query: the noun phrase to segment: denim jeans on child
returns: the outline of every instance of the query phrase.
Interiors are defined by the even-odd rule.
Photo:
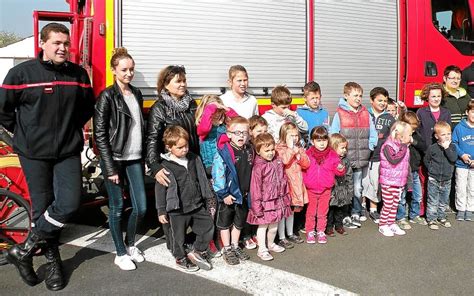
[[[430,176],[428,180],[427,197],[427,221],[434,221],[438,219],[445,219],[446,215],[445,211],[449,204],[449,198],[451,186],[451,180],[443,181],[438,181],[431,177]]]
[[[364,209],[362,205],[362,193],[363,189],[362,185],[362,181],[367,174],[368,172],[368,166],[362,168],[353,170],[353,176],[354,194],[352,204],[352,209],[351,214],[354,215],[359,215],[359,216],[363,214]]]
[[[144,175],[141,160],[134,160],[130,161],[117,161],[120,165],[120,170],[119,175],[121,178],[119,184],[113,183],[104,175],[105,185],[109,199],[109,226],[114,243],[117,251],[117,255],[120,256],[127,254],[121,228],[121,219],[123,207],[123,193],[124,177],[126,174],[129,187],[130,197],[133,209],[129,219],[126,234],[126,238],[128,246],[133,246],[135,242],[135,236],[138,225],[142,219],[146,212],[146,199],[144,183]],[[103,173],[105,166],[101,160],[101,166]]]
[[[422,198],[422,189],[418,171],[411,171],[413,182],[413,188],[411,196],[411,202],[409,212],[409,219],[414,219],[415,217],[420,215],[420,206]],[[400,202],[398,208],[396,219],[397,221],[405,218],[406,214],[406,195],[408,191],[404,190],[401,196]]]

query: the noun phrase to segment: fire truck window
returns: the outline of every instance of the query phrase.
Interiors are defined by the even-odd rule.
[[[450,1],[442,0],[432,0],[432,18],[433,24],[437,30],[457,48],[463,55],[472,55],[474,48],[474,39],[472,18],[470,14],[470,8],[467,0],[454,0]]]

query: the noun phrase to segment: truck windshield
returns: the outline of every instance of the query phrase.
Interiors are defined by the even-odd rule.
[[[474,37],[472,19],[469,4],[467,0],[453,0],[449,1],[443,0],[431,0],[432,8],[432,21],[437,30],[459,51],[464,55],[473,55]]]

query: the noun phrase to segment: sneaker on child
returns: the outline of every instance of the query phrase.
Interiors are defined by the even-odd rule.
[[[327,239],[326,234],[322,231],[321,231],[317,233],[317,242],[320,244],[325,244],[327,243]]]
[[[400,235],[404,235],[407,233],[402,229],[400,228],[398,224],[394,223],[395,224],[390,225],[390,230],[394,233],[392,234]]]
[[[344,227],[336,227],[335,229],[337,233],[341,234],[342,235],[347,235],[349,234],[345,231]]]
[[[367,216],[365,214],[361,214],[363,215],[360,215],[359,220],[360,222],[364,222],[367,221]]]
[[[465,221],[472,221],[473,217],[472,218],[473,214],[472,211],[466,211],[465,216]]]
[[[426,225],[428,224],[426,220],[423,218],[419,216],[417,216],[414,218],[409,220],[410,223],[422,225]]]
[[[184,257],[180,259],[176,259],[176,266],[188,272],[194,272],[200,269],[199,268],[199,267],[192,262],[186,257]]]
[[[410,230],[412,228],[408,221],[406,221],[406,219],[402,218],[404,219],[402,219],[398,221],[397,222],[398,226],[403,230]]]
[[[135,264],[132,260],[129,255],[125,254],[126,255],[119,256],[117,255],[114,260],[114,263],[122,270],[128,271],[137,269]]]
[[[137,263],[140,263],[145,261],[145,259],[142,251],[136,247],[134,246],[130,246],[132,247],[127,247],[127,254],[130,256],[131,260]]]
[[[292,244],[289,240],[288,241],[285,237],[284,239],[281,239],[278,243],[278,245],[286,249],[290,249],[294,248],[293,242]]]
[[[377,224],[379,223],[380,216],[378,212],[376,211],[370,211],[369,214],[369,216],[374,223]]]
[[[316,233],[313,231],[312,231],[306,234],[306,242],[309,244],[315,244],[316,242],[316,237],[315,239]]]
[[[335,233],[334,228],[329,228],[331,229],[326,229],[325,234],[326,232],[326,235],[330,237],[334,237],[335,235]]]
[[[244,261],[250,259],[250,257],[243,249],[238,246],[234,246],[232,247],[234,251],[236,256],[239,260]]]
[[[360,216],[358,215],[352,215],[351,219],[352,223],[353,224],[358,227],[362,227],[361,226]]]
[[[237,257],[234,249],[230,247],[224,247],[222,250],[222,254],[225,262],[230,265],[236,265],[240,263],[240,261],[238,257]]]
[[[294,244],[300,244],[304,242],[304,241],[299,235],[293,234],[291,235],[289,235],[287,239],[289,239],[287,240]]]
[[[285,248],[277,244],[274,243],[268,247],[269,251],[271,251],[276,253],[280,253],[285,251]]]
[[[272,255],[267,251],[262,251],[264,252],[257,252],[257,256],[263,260],[264,261],[270,261],[274,259]]]
[[[439,224],[444,227],[446,228],[450,228],[451,227],[451,223],[446,219],[441,219],[437,221],[439,222]]]
[[[379,226],[379,228],[378,228],[380,233],[387,237],[393,237],[394,235],[393,231],[391,229],[388,225],[382,225],[384,226]]]
[[[249,249],[254,249],[258,246],[257,245],[253,240],[254,239],[250,238],[245,240],[245,248],[251,250]]]
[[[432,230],[438,230],[439,228],[438,223],[435,221],[429,221],[428,223],[428,227]]]
[[[343,220],[343,226],[346,228],[350,229],[354,229],[358,228],[357,226],[352,223],[352,221],[350,217],[345,217]]]
[[[193,263],[199,267],[201,269],[206,270],[210,270],[212,269],[212,265],[207,259],[207,255],[204,256],[199,252],[195,250],[191,251],[193,252],[188,253],[188,257],[192,263]]]

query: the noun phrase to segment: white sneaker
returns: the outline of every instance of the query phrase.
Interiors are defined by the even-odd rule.
[[[280,253],[286,250],[285,249],[285,248],[277,244],[273,243],[272,245],[268,247],[269,251],[275,252],[276,253]]]
[[[367,218],[365,214],[362,214],[359,218],[360,222],[363,222],[367,221]]]
[[[392,234],[400,235],[404,235],[407,233],[399,227],[395,222],[394,224],[393,224],[389,226],[391,231],[394,233]]]
[[[135,264],[128,255],[124,255],[120,256],[116,256],[114,262],[116,265],[120,267],[120,269],[127,271],[134,270],[136,269],[136,265]]]
[[[130,246],[132,247],[127,247],[127,254],[131,257],[129,258],[135,262],[140,263],[145,261],[145,259],[142,251],[136,247],[134,246]]]
[[[394,235],[393,231],[391,229],[388,225],[382,225],[384,226],[379,226],[379,232],[385,236],[388,237],[393,237]]]

